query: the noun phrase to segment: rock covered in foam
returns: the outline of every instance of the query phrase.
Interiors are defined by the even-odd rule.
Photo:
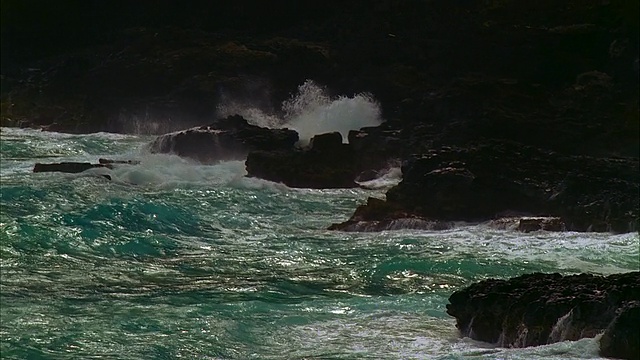
[[[456,325],[462,335],[504,347],[522,347],[535,346],[567,340],[576,340],[587,337],[594,337],[606,330],[614,335],[603,336],[604,340],[603,352],[610,351],[611,344],[632,342],[625,349],[633,349],[634,343],[631,338],[635,336],[637,344],[638,325],[637,310],[627,310],[633,302],[635,309],[640,299],[640,272],[631,272],[603,277],[586,274],[567,276],[539,273],[524,275],[507,280],[489,279],[472,285],[451,295],[447,307],[447,313],[456,318]],[[637,345],[634,350],[630,358],[638,359]],[[626,357],[612,349],[612,356]],[[635,327],[635,332],[624,333]]]
[[[257,150],[271,151],[289,149],[298,141],[298,135],[295,131],[288,129],[269,129],[249,124],[244,118],[238,115],[217,120],[208,126],[202,126],[160,136],[149,145],[150,151],[156,153],[171,153],[196,160],[205,163],[214,163],[225,160],[240,160],[245,159],[250,151]]]

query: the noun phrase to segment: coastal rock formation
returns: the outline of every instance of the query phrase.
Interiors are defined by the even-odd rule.
[[[270,129],[252,125],[239,115],[235,115],[223,119],[219,119],[209,125],[190,129],[160,136],[149,145],[150,152],[159,153],[172,153],[180,156],[194,159],[203,163],[215,163],[222,160],[242,160],[246,158],[248,153],[253,150],[279,151],[292,148],[298,140],[297,132],[287,129]]]
[[[600,341],[601,353],[602,356],[626,359],[640,359],[640,301],[631,301],[617,311],[618,314],[606,329]]]
[[[249,154],[246,161],[247,176],[261,178],[276,182],[281,182],[291,187],[320,188],[347,188],[359,186],[354,182],[360,171],[357,165],[355,155],[350,146],[342,143],[342,137],[339,132],[317,135],[311,139],[309,146],[305,148],[292,148],[287,150],[273,151],[254,151]]]
[[[88,162],[66,162],[45,164],[41,163],[35,163],[33,170],[34,173],[45,172],[53,172],[76,173],[84,172],[84,171],[95,168],[103,168],[112,169],[116,166],[123,165],[137,165],[141,162],[134,160],[116,160],[100,158],[97,164],[93,164]],[[101,175],[110,180],[111,180],[110,175]]]
[[[596,336],[606,330],[601,342],[603,355],[632,359],[638,359],[638,335],[639,331],[638,304],[640,300],[640,272],[631,272],[603,277],[585,274],[569,276],[536,273],[505,280],[490,279],[472,285],[451,295],[447,307],[447,313],[456,318],[456,325],[462,335],[503,347],[526,347]]]
[[[554,225],[547,228],[583,231],[607,231],[620,232],[635,231],[638,223],[638,192],[640,181],[637,159],[613,158],[599,158],[564,155],[514,143],[494,141],[464,148],[446,147],[410,158],[402,167],[403,179],[401,183],[387,192],[387,204],[383,206],[376,202],[365,205],[376,209],[369,211],[358,209],[354,215],[344,226],[334,225],[333,230],[352,225],[354,221],[388,221],[399,218],[414,217],[433,220],[481,222],[499,218],[501,214],[517,212],[538,216],[553,216],[561,218]],[[531,224],[521,224],[522,231],[530,231]],[[366,220],[362,216],[363,212],[367,214]]]
[[[13,51],[3,52],[0,124],[4,126],[30,126],[55,131],[82,133],[100,131],[159,134],[208,123],[219,107],[233,101],[270,111],[289,98],[291,90],[311,78],[337,94],[371,93],[381,107],[382,126],[349,132],[349,146],[340,145],[331,150],[293,148],[293,135],[281,129],[272,146],[262,141],[251,143],[258,131],[246,125],[213,124],[163,136],[152,145],[153,151],[174,153],[208,163],[247,156],[248,174],[298,187],[353,187],[353,180],[366,178],[391,158],[405,160],[404,181],[386,195],[394,213],[369,218],[383,229],[411,223],[400,219],[421,219],[416,223],[489,220],[508,210],[560,218],[567,230],[622,231],[636,230],[638,218],[639,89],[638,80],[638,2],[589,0],[537,1],[440,2],[436,1],[307,1],[291,10],[289,5],[240,0],[229,4],[208,1],[194,6],[195,12],[175,12],[177,1],[155,4],[153,14],[134,4],[78,7],[40,4],[36,13],[59,13],[78,26],[58,27],[58,17],[33,18],[27,5],[23,17],[12,15],[3,20],[3,43]],[[373,229],[377,226],[354,226],[353,220],[348,227]],[[522,230],[533,229],[532,224],[523,224]],[[138,15],[121,18],[122,12]],[[90,27],[96,31],[76,31]]]
[[[63,162],[59,163],[52,163],[50,164],[36,163],[33,169],[33,173],[46,172],[57,172],[74,173],[78,173],[94,168],[110,168],[110,165],[104,164],[93,164],[86,162]]]

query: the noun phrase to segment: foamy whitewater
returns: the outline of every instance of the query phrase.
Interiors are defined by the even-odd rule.
[[[239,114],[255,125],[272,128],[289,128],[297,131],[302,144],[307,144],[314,135],[331,132],[339,132],[342,136],[344,143],[348,143],[348,134],[350,130],[357,130],[364,127],[377,126],[382,123],[381,113],[379,105],[370,94],[358,94],[352,97],[341,96],[336,98],[328,96],[326,90],[311,80],[307,81],[298,87],[298,92],[282,104],[281,110],[284,114],[281,118],[249,103],[240,103],[230,100],[218,106],[218,116],[225,117],[230,115]]]
[[[551,233],[545,232],[521,233],[482,225],[461,227],[445,231],[390,231],[378,233],[344,233],[325,230],[331,223],[345,221],[368,196],[384,197],[385,189],[397,182],[401,174],[397,168],[364,185],[369,189],[300,190],[246,176],[243,162],[235,161],[207,167],[172,155],[150,155],[142,150],[152,137],[107,134],[71,135],[7,128],[1,128],[0,259],[0,351],[3,359],[177,359],[573,359],[598,358],[598,337],[523,349],[508,349],[460,337],[444,308],[451,293],[484,278],[507,278],[534,271],[607,274],[639,270],[638,234]],[[320,91],[309,100],[300,96],[285,104],[287,118],[275,120],[279,127],[288,124],[306,134],[330,130],[344,131],[380,121],[375,102],[366,96],[329,99]],[[114,170],[98,169],[79,174],[31,173],[35,162],[96,161],[99,157],[141,160],[140,166],[122,166]],[[318,123],[314,120],[333,119],[336,113],[346,123]],[[562,320],[554,334],[562,341]],[[314,93],[312,84],[302,94]],[[253,121],[269,119],[262,114]],[[112,182],[99,175],[110,174]]]

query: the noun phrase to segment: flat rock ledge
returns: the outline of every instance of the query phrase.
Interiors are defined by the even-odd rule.
[[[269,129],[250,124],[242,116],[235,115],[225,118],[219,118],[207,126],[201,126],[159,136],[148,146],[151,153],[170,153],[195,160],[205,164],[215,164],[221,161],[236,160],[245,160],[250,151],[260,150],[271,151],[281,151],[292,148],[299,138],[297,131],[286,129]]]
[[[446,313],[456,318],[456,325],[461,335],[503,347],[523,347],[536,346],[569,340],[594,337],[602,333],[600,344],[602,356],[626,359],[640,359],[640,271],[604,276],[585,274],[567,276],[538,273],[524,275],[507,280],[488,279],[451,294]]]

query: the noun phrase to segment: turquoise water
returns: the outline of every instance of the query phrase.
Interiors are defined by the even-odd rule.
[[[151,138],[110,134],[68,135],[2,127],[1,175],[0,256],[0,353],[3,359],[304,359],[552,359],[597,358],[597,338],[524,349],[504,349],[460,337],[445,309],[449,294],[458,289],[488,277],[506,278],[533,271],[608,274],[640,269],[638,234],[522,233],[493,229],[485,225],[463,226],[447,231],[394,231],[378,233],[343,233],[324,230],[332,223],[343,221],[369,196],[384,197],[384,190],[318,190],[296,189],[256,179],[245,178],[243,162],[229,162],[214,166],[197,165],[173,156],[145,154],[144,146]],[[31,173],[34,162],[95,161],[100,157],[141,159],[141,166],[94,170],[84,174]],[[113,182],[98,176],[109,172]]]

